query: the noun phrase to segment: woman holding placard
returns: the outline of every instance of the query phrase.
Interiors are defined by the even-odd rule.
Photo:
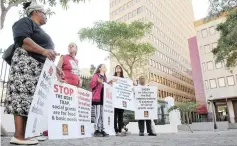
[[[123,121],[123,116],[124,110],[122,109],[115,108],[114,111],[114,129],[116,133],[117,136],[123,136],[121,132],[122,132],[123,124],[124,126]],[[124,78],[123,71],[122,67],[119,65],[118,64],[115,68],[115,71],[114,76]]]
[[[97,137],[105,137],[110,135],[103,131],[104,127],[103,126],[103,102],[104,88],[103,83],[106,82],[107,82],[106,73],[105,75],[106,69],[104,64],[100,64],[97,68],[94,75],[93,76],[90,82],[90,87],[92,90],[92,105],[94,106],[95,112],[95,129],[94,136]]]
[[[58,54],[54,51],[54,44],[51,38],[41,27],[43,25],[47,22],[46,12],[43,6],[39,5],[34,2],[27,2],[23,3],[23,7],[27,15],[27,16],[15,22],[12,28],[15,47],[15,51],[11,60],[11,64],[9,77],[9,81],[7,91],[5,113],[14,115],[15,129],[15,133],[10,142],[10,143],[20,145],[31,145],[38,144],[39,139],[31,138],[25,139],[26,124],[29,111],[33,98],[37,83],[41,73],[44,64],[46,59],[47,58],[53,61]]]

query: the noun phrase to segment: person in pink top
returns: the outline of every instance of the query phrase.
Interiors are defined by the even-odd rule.
[[[93,107],[95,110],[95,129],[94,136],[97,137],[103,137],[110,136],[104,131],[103,122],[103,103],[104,87],[103,83],[113,84],[111,83],[115,81],[113,81],[107,82],[107,78],[105,72],[106,72],[106,68],[104,64],[100,64],[96,70],[90,82],[90,87],[92,90],[92,103]]]
[[[78,87],[80,84],[79,72],[78,61],[75,57],[78,49],[76,44],[74,43],[70,43],[68,47],[68,50],[69,54],[67,55],[63,55],[60,59],[58,64],[57,67],[63,71],[64,75],[62,79],[63,81],[67,83]]]

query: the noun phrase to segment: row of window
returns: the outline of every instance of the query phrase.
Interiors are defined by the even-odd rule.
[[[144,7],[138,7],[138,8],[121,17],[116,20],[120,22],[125,22],[130,19],[143,12]],[[170,44],[171,45],[178,49],[181,53],[182,50],[181,47],[161,31],[158,28],[158,27],[153,26],[153,30],[158,32],[159,30],[160,32],[162,37],[166,38],[166,39]],[[156,17],[154,20],[162,27],[160,28],[165,27],[167,28],[167,33],[168,31],[172,37],[173,35],[174,37],[174,33],[171,32],[170,29],[168,29],[165,24],[155,16],[152,13],[152,18]],[[179,58],[178,59],[182,61],[186,64],[189,64],[189,61],[186,59],[182,57],[178,57],[178,55],[175,56]],[[117,11],[114,11],[113,13],[112,11],[112,15],[117,13]],[[149,11],[146,7],[146,11],[150,13],[151,13],[150,10]],[[145,21],[145,18],[143,18],[143,21]],[[185,52],[186,54],[187,56],[187,52]]]
[[[158,33],[160,32],[158,32],[159,30],[162,34],[163,33],[163,35],[162,37],[166,38],[166,39],[170,44],[171,45],[175,48],[181,52],[183,52],[183,51],[179,44],[182,42],[177,42],[177,43],[168,37],[164,32],[168,33],[171,36],[178,38],[171,30],[171,29],[167,27],[167,25],[163,23],[160,19],[153,14],[152,15],[151,11],[146,8],[146,12],[147,11],[149,15],[151,15],[153,21],[157,22],[153,24],[153,30]],[[186,59],[182,57],[180,58],[178,58],[186,64],[189,64],[189,61]],[[184,52],[186,56],[187,54],[188,56],[187,51]],[[146,20],[144,21],[148,22],[150,21]],[[154,25],[156,24],[160,25],[158,26]],[[187,40],[186,39],[186,43],[187,45]],[[163,31],[163,32],[160,30],[162,29]],[[158,28],[162,28],[160,29],[158,29]],[[186,46],[186,45],[182,45],[185,46]],[[166,29],[163,29],[164,28]]]
[[[189,79],[173,70],[174,69],[170,69],[169,67],[164,66],[161,64],[151,59],[150,60],[149,65],[153,67],[158,69],[159,70],[163,72],[171,75],[178,79],[179,79],[191,85],[193,85],[193,81],[190,79]]]
[[[140,0],[131,0],[126,4],[124,5],[126,6],[121,6],[126,9],[126,8],[130,8],[133,4],[140,2]],[[110,8],[112,8],[112,7],[117,5],[118,4],[122,1],[124,0],[113,0],[110,4]],[[120,8],[121,8],[121,7],[120,6]]]
[[[130,12],[122,17],[116,20],[119,22],[124,22],[132,18],[132,17],[136,17],[134,16],[138,15],[143,12],[143,7],[138,7],[138,8]]]
[[[164,16],[166,15],[161,12],[159,13],[161,16],[161,18],[155,15],[157,15],[158,14],[154,14],[147,8],[146,7],[146,12],[150,17],[151,15],[152,20],[154,21],[162,27],[166,27],[171,30],[173,29],[168,28],[168,26],[164,24],[161,20],[162,17],[163,18],[167,18]],[[174,41],[174,44],[171,44],[180,51],[182,51],[181,47],[176,43]],[[176,28],[175,30],[179,32],[178,28],[177,30]],[[175,34],[173,32],[170,33]],[[169,24],[171,23],[170,21]]]
[[[214,70],[214,66],[213,63],[214,65],[213,61],[207,61],[209,62],[204,63],[206,62],[202,63],[202,67],[204,72],[207,71],[209,71]],[[224,67],[224,63],[222,62],[218,62],[220,63],[215,63],[215,68],[218,69],[223,68]]]
[[[200,54],[206,54],[212,52],[212,50],[216,48],[218,44],[219,43],[216,42],[202,46],[200,46]]]
[[[199,37],[201,38],[202,37],[202,38],[204,38],[209,36],[211,36],[216,34],[216,27],[213,26],[211,26],[212,27],[206,28],[201,30],[201,35],[198,34]],[[200,32],[198,31],[198,33]],[[201,37],[200,36],[201,36]]]
[[[171,54],[180,60],[182,59],[182,57],[172,49],[165,44],[153,35],[149,34],[151,35],[148,35],[148,38],[151,40],[157,45],[168,52],[170,54]],[[158,51],[156,53],[158,56],[159,57],[169,63],[173,65],[182,71],[190,75],[191,75],[191,70],[190,70],[179,63],[173,59],[170,58]],[[162,37],[169,38],[164,36],[166,36],[166,35],[156,27],[155,27],[158,33]]]
[[[228,86],[234,86],[235,84],[235,80],[233,75],[225,77],[221,77],[216,79],[205,80],[205,85],[207,90],[209,89],[213,89],[217,88],[217,83],[218,81],[218,86],[219,88]],[[237,76],[236,74],[236,78],[237,80]]]
[[[150,75],[149,79],[152,81],[154,81],[160,84],[167,86],[171,88],[173,88],[177,90],[179,90],[183,92],[189,93],[190,94],[195,95],[195,93],[194,89],[192,89],[186,86],[181,84],[174,81],[172,81],[168,79],[167,79],[164,77],[162,77],[152,73],[150,73]]]
[[[159,3],[160,8],[156,7],[152,2],[149,1],[151,0],[147,0],[148,5],[155,11],[154,15],[151,11],[148,11],[151,10],[152,9],[147,8],[148,12],[147,10],[146,13],[152,17],[154,20],[154,17],[155,15],[159,17],[160,18],[164,18],[162,19],[168,22],[167,24],[169,24],[172,26],[167,30],[172,30],[178,32],[176,33],[181,35],[180,36],[176,38],[181,38],[182,36],[183,41],[179,41],[176,43],[180,44],[182,42],[183,45],[186,46],[187,46],[187,36],[184,35],[182,31],[179,30],[183,30],[187,29],[186,33],[187,32],[188,32],[194,28],[191,28],[191,24],[190,26],[186,26],[182,25],[185,23],[181,22],[182,19],[177,19],[177,16],[180,16],[178,15],[173,16],[170,12],[169,14],[165,13],[165,14],[160,11],[160,9],[163,9],[163,11],[168,12],[169,12],[162,4],[159,0],[155,2]],[[172,20],[168,19],[167,15],[172,16]],[[179,25],[177,25],[177,22],[179,22]],[[186,28],[190,27],[189,28],[189,29]],[[192,34],[188,35],[191,36],[191,35]],[[166,26],[167,28],[167,25]],[[181,27],[183,28],[180,28]]]
[[[186,64],[189,62],[185,59],[172,49],[158,39],[154,36],[150,34],[148,36],[149,40],[150,39],[155,43],[160,46],[160,47],[164,49],[169,53],[173,55],[178,59],[182,61]],[[175,45],[174,41],[172,40],[164,33],[157,27],[155,27],[154,25],[153,30],[157,32],[158,35],[166,39],[170,44]],[[191,74],[191,70],[190,70],[185,67],[181,65],[176,61],[169,59],[170,62],[173,62],[174,66],[175,66],[180,69],[180,70],[185,72],[189,74],[190,76]],[[128,15],[129,20],[132,16],[136,15],[136,11],[134,10],[133,12],[135,11],[135,13],[130,13]],[[121,18],[122,19],[127,19],[127,15],[125,15],[125,16]],[[166,60],[167,62],[167,57],[168,56],[164,57]],[[137,13],[140,7],[141,8],[140,6],[138,9],[137,7]],[[118,20],[121,21],[120,19]]]
[[[174,98],[176,100],[174,101],[181,102],[186,102],[195,101],[195,99],[193,98],[191,99],[187,97],[173,93],[167,92],[168,91],[158,90],[158,97],[163,98],[165,98],[169,96]]]

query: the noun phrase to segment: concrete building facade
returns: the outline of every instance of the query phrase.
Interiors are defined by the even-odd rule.
[[[147,76],[150,85],[154,85],[158,86],[159,91],[158,92],[160,98],[164,98],[168,96],[174,97],[176,102],[195,101],[195,96],[194,85],[192,80],[192,76],[188,43],[188,38],[195,35],[195,29],[193,24],[194,18],[193,12],[192,1],[190,0],[120,0],[110,0],[110,20],[122,22],[129,23],[133,21],[138,20],[145,22],[152,22],[153,24],[152,32],[146,35],[145,40],[153,45],[157,49],[155,54],[148,59],[147,65],[147,69],[143,70],[139,70],[135,71],[137,73],[137,77],[142,74]],[[111,72],[114,72],[114,66],[116,66],[117,62],[111,59]]]
[[[205,92],[206,101],[208,104],[208,111],[211,115],[215,115],[217,121],[228,121],[232,123],[237,122],[237,68],[235,68],[231,71],[226,68],[224,62],[216,63],[212,52],[212,49],[216,47],[220,36],[220,32],[216,31],[217,25],[225,21],[226,17],[222,17],[215,20],[209,22],[203,21],[205,19],[199,20],[194,23],[196,28],[197,36],[192,39],[196,39],[197,43],[191,43],[190,50],[194,50],[198,47],[198,53],[192,55],[197,55],[200,59],[199,65],[202,69],[198,71],[203,75],[201,75],[202,79],[202,85],[199,83],[200,86],[202,86]],[[195,62],[195,57],[191,59]],[[193,66],[194,68],[198,66]]]

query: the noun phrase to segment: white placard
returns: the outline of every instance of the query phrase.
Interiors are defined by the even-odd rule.
[[[103,125],[106,132],[110,135],[115,135],[114,126],[114,108],[113,103],[112,88],[111,86],[105,83],[104,84],[104,99],[103,104],[104,102],[103,109]]]
[[[48,121],[48,135],[49,139],[63,139],[78,138],[79,136],[78,111],[78,103],[75,95],[78,89],[74,86],[56,81],[55,80],[54,86],[52,87],[54,87],[50,95],[49,100]]]
[[[113,83],[113,93],[112,93],[114,105],[115,108],[123,109],[128,110],[134,111],[135,110],[134,103],[134,97],[133,86],[133,82],[131,80],[122,78],[114,77],[117,81]]]
[[[36,88],[31,105],[28,116],[25,135],[26,138],[30,137],[39,136],[42,131],[40,131],[41,129],[41,125],[40,121],[42,121],[44,117],[44,108],[47,108],[48,96],[49,93],[52,89],[53,80],[55,80],[56,76],[56,68],[52,61],[46,59],[45,63],[43,67],[42,71],[37,84]]]
[[[78,104],[78,116],[79,132],[79,136],[80,138],[85,137],[89,137],[93,136],[91,134],[91,117],[92,99],[92,93],[89,91],[79,88],[78,87],[76,96]]]
[[[157,87],[153,86],[138,86],[134,88],[135,92],[135,104],[136,102],[135,119],[137,120],[156,119],[158,118],[157,107]]]

